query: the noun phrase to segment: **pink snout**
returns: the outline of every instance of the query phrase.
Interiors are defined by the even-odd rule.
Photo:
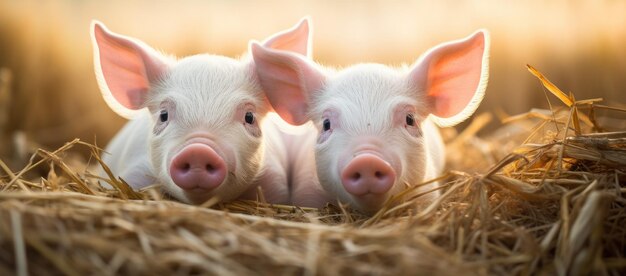
[[[184,190],[211,190],[217,187],[222,183],[226,176],[227,170],[226,162],[208,145],[200,143],[194,143],[183,148],[173,159],[170,165],[170,174],[172,179],[175,184]]]
[[[367,194],[371,194],[382,195],[391,189],[395,181],[396,173],[389,163],[375,155],[367,153],[363,153],[358,155],[349,162],[344,168],[341,173],[341,180],[346,191],[355,196],[363,196]]]

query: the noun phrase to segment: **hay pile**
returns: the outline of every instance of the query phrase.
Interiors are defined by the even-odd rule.
[[[75,275],[98,274],[184,275],[193,274],[381,274],[385,275],[410,274],[601,274],[618,275],[626,272],[626,129],[613,129],[600,123],[599,113],[622,114],[626,109],[601,105],[599,99],[576,101],[572,95],[566,95],[534,69],[529,68],[562,103],[549,110],[534,110],[526,114],[508,118],[505,125],[484,139],[475,135],[489,119],[488,115],[478,117],[471,126],[448,142],[451,155],[448,167],[456,169],[443,176],[443,196],[428,206],[419,202],[422,195],[413,188],[394,198],[377,214],[368,218],[339,205],[318,210],[288,206],[273,206],[260,202],[241,201],[224,204],[209,202],[202,206],[190,206],[165,199],[154,187],[135,193],[118,179],[108,179],[117,190],[105,190],[97,184],[97,178],[71,165],[69,149],[73,147],[95,147],[74,141],[53,152],[38,150],[24,170],[14,173],[1,161],[0,201],[0,274]],[[47,177],[32,180],[26,176],[32,169],[49,165]]]

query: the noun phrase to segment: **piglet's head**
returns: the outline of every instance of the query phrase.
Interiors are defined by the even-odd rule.
[[[264,118],[270,107],[259,85],[252,59],[238,60],[216,55],[196,55],[177,60],[159,53],[141,41],[113,33],[98,21],[92,24],[92,38],[94,49],[95,72],[104,98],[112,109],[122,116],[133,116],[140,111],[150,113],[153,131],[149,134],[149,151],[152,171],[167,192],[182,201],[193,203],[202,202],[214,196],[222,200],[234,199],[248,188],[258,173],[262,156],[260,120]],[[263,46],[270,48],[296,52],[308,56],[309,42],[308,19],[304,19],[295,27],[266,39]]]
[[[316,148],[316,159],[318,176],[322,186],[341,200],[362,211],[371,212],[379,209],[383,202],[409,185],[417,184],[423,181],[429,154],[437,154],[424,139],[425,120],[430,117],[442,126],[450,126],[462,121],[473,113],[482,99],[487,84],[489,38],[487,32],[481,30],[464,39],[443,44],[429,50],[408,70],[400,70],[377,64],[359,64],[337,72],[322,68],[299,55],[270,49],[259,44],[253,45],[252,51],[260,81],[273,107],[284,120],[297,125],[312,120],[319,129],[319,136]]]

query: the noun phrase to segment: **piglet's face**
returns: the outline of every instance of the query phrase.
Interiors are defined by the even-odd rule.
[[[316,149],[316,162],[320,182],[326,190],[335,195],[342,201],[364,211],[376,210],[391,195],[398,193],[410,183],[419,183],[423,177],[425,165],[424,147],[421,124],[428,114],[425,110],[424,99],[416,98],[407,82],[392,69],[379,65],[358,65],[340,72],[312,99],[312,107],[310,115],[320,132]]]
[[[235,198],[248,189],[259,172],[263,153],[260,124],[269,109],[266,98],[259,86],[253,62],[212,55],[197,55],[178,60],[162,55],[140,41],[112,33],[99,23],[93,23],[93,35],[96,73],[105,100],[116,111],[124,116],[145,108],[151,113],[152,129],[149,138],[150,157],[153,173],[168,193],[185,202],[199,203],[213,197],[227,201]],[[304,55],[308,55],[308,20],[304,19],[294,28],[274,35],[265,41],[264,45],[270,48],[294,51]]]
[[[248,188],[259,168],[261,155],[261,132],[258,121],[265,116],[267,109],[262,93],[255,87],[250,66],[228,58],[207,55],[190,57],[181,60],[168,71],[155,87],[147,105],[153,119],[154,127],[150,138],[151,158],[154,170],[168,192],[178,198],[185,198],[191,202],[201,202],[216,195],[223,200],[231,200]]]
[[[481,100],[486,86],[488,68],[487,61],[489,42],[486,31],[480,31],[465,39],[443,44],[428,51],[408,70],[396,69],[376,64],[360,64],[338,72],[325,69],[300,56],[282,51],[277,51],[253,44],[252,51],[260,81],[273,107],[283,119],[293,124],[301,124],[311,119],[320,130],[316,151],[317,172],[321,185],[330,193],[356,208],[366,212],[372,212],[380,208],[386,199],[407,187],[423,182],[431,145],[426,144],[423,132],[426,118],[432,118],[442,126],[454,125],[472,114]]]

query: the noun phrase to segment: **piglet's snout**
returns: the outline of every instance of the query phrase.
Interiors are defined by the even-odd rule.
[[[223,159],[208,145],[200,143],[194,143],[183,148],[173,159],[170,165],[170,174],[172,179],[175,184],[184,190],[192,190],[196,189],[205,190],[210,190],[219,186],[225,179],[227,171],[227,166]]]
[[[385,193],[391,189],[395,181],[396,173],[389,163],[377,156],[369,153],[364,153],[356,156],[345,166],[341,173],[341,180],[346,191],[355,196],[362,196],[368,194],[375,194],[380,195]]]

